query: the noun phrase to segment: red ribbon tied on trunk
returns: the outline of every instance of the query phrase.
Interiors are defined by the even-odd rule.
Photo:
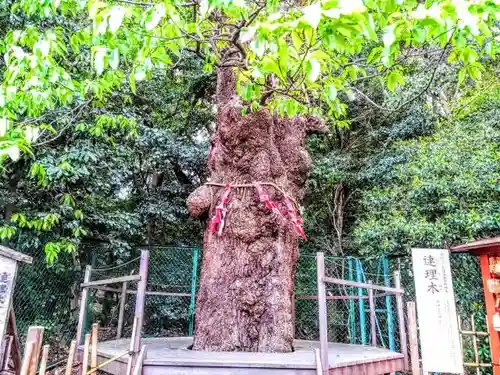
[[[259,183],[255,183],[255,186],[259,196],[259,200],[264,203],[267,209],[272,210],[273,208],[271,203],[269,199],[269,195],[266,193],[264,191],[262,187]]]
[[[286,195],[284,197],[287,211],[294,226],[294,229],[298,235],[299,235],[305,240],[307,240],[305,233],[303,229],[303,221],[299,214],[296,213],[294,206],[291,199]],[[262,187],[259,183],[254,183],[259,196],[259,200],[265,204],[268,209],[272,211],[281,216],[282,216],[281,212],[278,207],[276,202],[270,201],[269,196]]]
[[[231,189],[230,185],[228,183],[225,188],[224,192],[221,197],[221,202],[216,206],[215,213],[211,220],[209,229],[212,233],[216,233],[220,236],[224,227],[227,213],[227,205],[229,201],[229,196]]]
[[[303,228],[303,221],[299,214],[295,211],[294,205],[289,197],[285,195],[285,202],[288,210],[288,214],[294,226],[294,230],[305,240],[307,240],[304,229]]]

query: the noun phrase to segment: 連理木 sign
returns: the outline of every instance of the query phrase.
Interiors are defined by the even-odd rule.
[[[412,252],[413,268],[415,284],[418,323],[421,347],[422,365],[424,373],[433,372],[460,374],[464,372],[455,302],[449,257],[449,251],[445,249],[420,249],[414,248]]]

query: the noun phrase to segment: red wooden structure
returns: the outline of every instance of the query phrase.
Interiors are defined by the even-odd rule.
[[[491,293],[488,287],[488,280],[494,277],[490,264],[493,268],[496,262],[495,257],[500,257],[500,237],[497,237],[489,239],[476,241],[470,243],[457,246],[451,248],[451,252],[467,252],[475,256],[479,256],[482,276],[484,296],[486,306],[488,325],[488,330],[490,334],[491,355],[493,370],[493,375],[500,375],[500,333],[495,330],[493,326],[493,317],[500,309],[500,304],[496,301],[500,302],[500,294]]]

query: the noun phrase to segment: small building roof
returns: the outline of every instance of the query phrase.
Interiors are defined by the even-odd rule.
[[[474,255],[478,255],[486,253],[492,253],[490,254],[500,253],[500,237],[494,237],[492,238],[475,241],[465,244],[455,246],[450,249],[451,252],[468,252]]]

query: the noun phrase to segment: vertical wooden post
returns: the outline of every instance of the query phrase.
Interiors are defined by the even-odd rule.
[[[21,352],[21,348],[19,340],[19,336],[17,330],[16,320],[14,310],[10,308],[9,319],[8,330],[9,334],[13,337],[12,342],[12,346],[11,355],[14,368],[18,373],[22,365]]]
[[[88,297],[88,288],[83,288],[81,297],[80,306],[79,316],[76,336],[77,346],[81,345],[84,333],[83,331],[86,317],[86,313]],[[92,268],[89,264],[86,267],[84,279],[84,283],[89,282],[91,277],[91,272]]]
[[[387,318],[387,325],[389,344],[389,349],[392,351],[396,351],[395,335],[394,324],[394,319],[392,307],[392,296],[387,295],[385,299]],[[382,260],[383,266],[384,280],[385,286],[390,287],[391,285],[390,281],[389,264],[388,256],[384,256]]]
[[[471,323],[473,346],[475,358],[476,372],[477,375],[481,375],[480,366],[479,353],[478,351],[477,336],[475,324],[475,316],[473,313],[471,316]]]
[[[136,333],[135,337],[131,338],[134,340],[134,352],[137,353],[140,351],[141,345],[141,340],[144,317],[144,313],[145,303],[148,272],[149,255],[149,251],[145,250],[141,250],[141,254],[139,274],[141,278],[138,283],[137,290],[137,294],[135,308],[135,323],[137,324]]]
[[[409,338],[410,354],[412,374],[415,375],[420,375],[419,351],[418,342],[418,333],[417,318],[416,311],[415,302],[407,302],[408,322],[407,320]]]
[[[328,374],[329,365],[328,364],[328,344],[327,321],[327,312],[326,291],[324,279],[325,275],[324,260],[324,254],[321,252],[317,252],[317,279],[318,297],[319,319],[319,323],[320,349],[320,353],[322,369],[324,374]]]
[[[129,355],[126,372],[126,375],[130,375],[132,374],[135,357],[134,349],[135,341],[134,339],[137,333],[137,329],[138,325],[137,323],[138,317],[135,317],[132,329],[132,333],[129,348]]]
[[[136,364],[134,370],[133,375],[142,375],[143,362],[144,362],[146,355],[147,350],[145,345],[143,345],[137,358]]]
[[[37,326],[29,327],[26,342],[33,342],[34,346],[31,355],[30,366],[29,364],[28,374],[35,375],[37,371],[38,366],[38,362],[42,345],[44,332],[44,327]]]
[[[486,254],[480,254],[480,262],[483,284],[484,298],[486,306],[488,331],[490,339],[491,359],[493,366],[493,375],[500,375],[500,366],[496,365],[500,362],[500,333],[495,330],[493,326],[493,317],[496,312],[495,306],[496,304],[495,294],[489,292],[487,281],[490,277],[489,262],[489,256]]]
[[[320,350],[316,348],[317,349],[314,349],[315,354],[316,370],[316,375],[324,375],[324,373],[322,367]]]
[[[396,295],[396,301],[398,320],[399,325],[400,343],[400,350],[404,357],[404,364],[405,370],[409,370],[409,363],[407,343],[406,330],[404,312],[403,295],[398,293]],[[401,284],[400,275],[399,271],[394,271],[394,277],[395,287],[401,290]]]
[[[355,307],[355,303],[353,298],[349,298],[349,335],[351,345],[356,343],[356,328]],[[354,276],[353,272],[354,268],[353,262],[353,258],[349,256],[348,261],[348,277],[350,281],[354,281]],[[354,297],[355,293],[355,289],[349,286],[349,295]]]
[[[65,375],[71,375],[73,367],[74,359],[76,348],[76,340],[73,340],[71,343],[69,353],[65,371]]]
[[[8,370],[9,368],[9,359],[11,355],[12,346],[13,342],[14,341],[13,336],[8,336],[6,337],[5,348],[2,360],[2,365],[1,369],[4,370]]]
[[[368,288],[369,310],[370,314],[370,318],[371,340],[371,345],[373,346],[377,346],[377,342],[376,323],[376,315],[373,290],[374,289]],[[367,282],[370,284],[373,282],[369,281]]]
[[[149,255],[149,251],[145,250],[141,250],[141,255],[139,273],[140,279],[138,283],[135,307],[134,323],[132,331],[132,335],[130,345],[130,352],[126,375],[131,375],[134,367],[136,355],[139,353],[141,346],[141,340],[143,323],[146,292],[148,272]]]
[[[29,342],[26,342],[24,354],[22,361],[22,367],[21,365],[20,375],[30,375],[29,371],[34,349],[36,345],[36,342],[31,341],[27,341]]]
[[[86,334],[85,336],[84,345],[84,349],[82,363],[82,375],[86,375],[88,368],[89,352],[90,346],[91,334]]]
[[[44,345],[43,348],[41,362],[40,364],[39,375],[45,375],[48,358],[49,349],[49,345]]]
[[[363,288],[358,288],[358,295],[360,298],[358,299],[359,319],[361,342],[362,346],[367,344],[366,325],[365,306],[365,302],[363,296]],[[363,273],[361,261],[358,259],[356,259],[356,282],[363,282]]]
[[[116,337],[117,339],[121,338],[123,330],[125,306],[127,297],[127,287],[128,283],[127,282],[123,282],[122,287],[122,289],[120,297],[120,303],[118,321],[117,329],[117,333]]]
[[[92,340],[91,349],[91,367],[92,369],[96,367],[97,367],[97,349],[98,337],[99,325],[100,324],[96,323],[92,325],[92,331],[91,342]],[[91,373],[96,375],[96,372]]]

